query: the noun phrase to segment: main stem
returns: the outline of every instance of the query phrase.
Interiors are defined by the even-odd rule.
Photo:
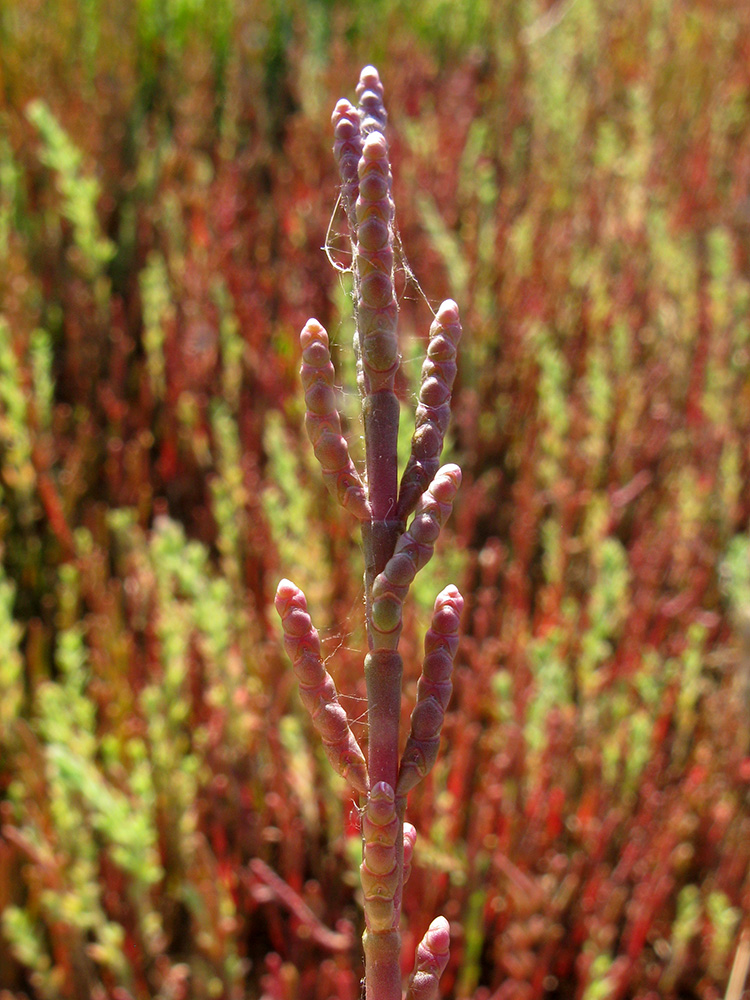
[[[365,660],[369,728],[368,765],[371,787],[383,780],[396,789],[399,761],[399,728],[401,703],[402,659],[398,651],[374,650],[370,615],[373,580],[382,571],[393,553],[396,541],[405,524],[392,516],[396,507],[398,481],[397,448],[399,410],[398,399],[390,388],[366,395],[363,407],[369,502],[372,514],[370,522],[363,524],[362,533],[365,558],[365,593],[369,652]],[[364,936],[366,1000],[401,1000],[400,937],[400,903],[403,885],[403,820],[405,803],[401,802],[398,811],[399,821],[396,844],[399,879],[392,927],[386,931],[375,931],[368,927]]]
[[[399,406],[397,398],[391,389],[365,396],[363,408],[368,486],[368,497],[372,514],[370,522],[362,525],[363,546],[365,555],[365,595],[369,653],[364,663],[367,687],[369,735],[368,766],[371,786],[385,780],[394,790],[397,783],[402,663],[399,653],[383,650],[372,651],[374,642],[371,621],[372,588],[375,577],[383,571],[394,550],[397,538],[403,530],[403,522],[388,516],[395,511],[397,492],[397,445]]]
[[[403,523],[395,518],[398,489],[398,470],[397,457],[399,417],[400,413],[398,399],[391,388],[385,388],[379,391],[367,394],[363,401],[363,419],[365,443],[368,495],[371,512],[371,523],[363,525],[363,540],[365,551],[366,573],[366,585],[369,592],[375,576],[385,568],[386,563],[391,556],[399,533],[403,530]]]
[[[368,768],[372,788],[378,781],[385,781],[395,790],[398,775],[399,729],[402,669],[402,659],[397,651],[379,650],[368,654],[365,660],[365,673],[368,701],[368,716],[370,736],[368,750]],[[398,884],[394,896],[394,916],[391,928],[385,931],[366,928],[364,939],[366,1000],[402,1000],[400,960],[401,942],[399,926],[403,880],[403,826],[405,798],[397,803],[398,828],[396,838],[396,857]]]

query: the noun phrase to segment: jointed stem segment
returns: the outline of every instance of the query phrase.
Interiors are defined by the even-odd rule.
[[[362,139],[358,112],[347,99],[341,99],[336,105],[332,117],[335,140],[333,150],[342,183],[341,197],[351,230],[355,229],[356,219],[354,208],[359,192],[358,164],[362,154]]]
[[[429,772],[437,759],[442,725],[452,690],[452,666],[458,644],[458,630],[464,601],[456,587],[450,584],[438,596],[435,602],[431,625],[425,638],[425,655],[417,692],[417,700],[412,714],[410,731],[401,760],[396,791],[399,796],[404,796]]]
[[[309,319],[300,336],[303,360],[301,374],[305,395],[306,408],[305,425],[316,456],[322,468],[326,484],[344,508],[349,510],[361,521],[369,521],[370,513],[363,484],[349,455],[348,445],[341,432],[340,416],[335,406],[334,369],[330,356],[327,331],[314,319]]]
[[[426,357],[422,369],[420,388],[410,455],[400,486],[397,514],[404,518],[409,514],[437,472],[444,439],[450,417],[450,401],[456,370],[456,351],[462,333],[457,304],[451,300],[445,300],[439,308],[430,330],[430,338]]]
[[[350,728],[346,712],[340,703],[333,679],[326,669],[321,656],[320,640],[307,611],[306,599],[301,589],[288,580],[282,580],[277,587],[275,605],[282,622],[285,644],[299,682],[301,700],[310,714],[314,725],[321,737],[325,751],[332,766],[360,792],[366,794],[369,788],[368,774],[364,756]]]
[[[450,931],[448,921],[441,915],[434,920],[417,948],[415,960],[415,969],[410,981],[405,1000],[435,1000],[439,995],[439,981],[449,958]]]
[[[371,628],[374,646],[378,648],[396,649],[401,632],[403,603],[409,587],[417,572],[425,566],[432,556],[439,532],[451,512],[453,501],[461,481],[461,470],[455,465],[447,465],[440,470],[420,500],[409,528],[397,540],[391,557],[383,570],[375,579],[372,586]]]
[[[364,846],[364,857],[360,869],[367,929],[373,932],[385,932],[393,929],[396,916],[395,899],[402,873],[399,869],[397,843],[401,825],[397,816],[395,792],[389,784],[381,781],[374,785],[368,798],[362,822]]]
[[[455,586],[446,587],[436,599],[410,730],[403,756],[399,756],[402,661],[398,651],[403,603],[413,578],[431,557],[439,532],[449,515],[462,476],[457,465],[438,466],[448,422],[461,328],[456,303],[446,299],[436,313],[423,370],[410,457],[399,488],[397,444],[400,408],[393,386],[399,363],[397,328],[398,309],[393,280],[394,209],[382,85],[374,67],[363,69],[357,89],[358,108],[343,98],[333,111],[334,151],[341,178],[341,197],[349,224],[353,256],[356,329],[354,344],[364,423],[366,476],[361,478],[351,460],[335,405],[334,378],[326,331],[311,318],[300,335],[307,430],[330,491],[361,523],[365,565],[365,608],[369,651],[365,658],[369,732],[367,763],[355,739],[331,678],[321,658],[320,644],[300,588],[283,579],[275,596],[286,646],[300,684],[301,695],[333,766],[364,796],[362,881],[366,929],[364,936],[366,1000],[402,1000],[399,927],[403,886],[410,868],[417,831],[404,820],[407,793],[429,772],[437,755],[442,724],[452,689],[451,674],[463,601]],[[447,963],[450,933],[446,919],[434,920],[418,948],[406,1000],[437,1000],[440,977]]]

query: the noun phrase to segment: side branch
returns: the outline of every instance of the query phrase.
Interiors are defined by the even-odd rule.
[[[392,787],[385,782],[377,782],[370,792],[362,822],[364,846],[364,857],[360,869],[363,890],[365,918],[368,931],[373,932],[389,931],[394,928],[396,918],[395,901],[400,875],[398,863],[397,843],[401,825],[396,810],[395,794]]]
[[[362,69],[356,89],[361,130],[363,137],[376,130],[384,133],[387,123],[387,112],[383,101],[384,89],[377,70],[374,66],[368,65]]]
[[[400,949],[399,921],[405,839],[402,822],[392,785],[383,780],[373,784],[363,818],[364,857],[360,870],[363,891],[366,928],[363,939],[366,964],[366,1000],[396,1000],[402,996],[399,959]],[[410,851],[413,843],[406,848]]]
[[[334,133],[334,145],[333,150],[341,181],[342,200],[351,231],[356,225],[355,203],[359,194],[358,162],[362,154],[362,138],[360,130],[360,121],[358,112],[346,98],[342,98],[336,105],[332,117]]]
[[[393,239],[392,232],[394,209],[391,193],[391,178],[385,137],[379,131],[372,131],[364,141],[359,166],[359,196],[356,203],[357,233],[357,247],[356,266],[359,279],[358,287],[357,320],[367,393],[385,390],[392,391],[399,360],[396,325],[398,309],[393,280]]]
[[[396,791],[398,796],[404,796],[431,770],[437,758],[443,721],[452,691],[452,668],[458,644],[458,632],[464,601],[456,586],[449,585],[438,596],[435,602],[431,625],[425,637],[425,655],[418,685],[416,703],[412,714],[410,731],[401,761]]]
[[[357,197],[354,214],[355,274],[357,332],[355,338],[362,350],[364,394],[382,389],[393,390],[393,376],[398,365],[397,330],[397,305],[393,280],[393,222],[395,210],[392,194],[392,179],[386,134],[387,115],[383,100],[384,89],[375,66],[365,66],[361,72],[357,89],[361,158],[358,164]],[[360,281],[367,276],[369,284],[363,288]]]
[[[375,648],[396,650],[401,632],[403,603],[410,585],[416,574],[431,559],[439,532],[451,512],[453,501],[461,482],[461,472],[457,465],[447,465],[439,470],[426,492],[422,494],[409,527],[397,540],[393,555],[374,582],[372,591],[371,629]]]
[[[364,756],[351,730],[345,710],[339,702],[335,684],[322,659],[319,637],[308,613],[306,599],[301,589],[285,578],[279,583],[274,603],[281,620],[284,633],[284,643],[299,682],[301,699],[321,737],[326,754],[335,771],[347,780],[359,793],[367,794],[369,787],[369,778]]]
[[[325,482],[330,492],[360,521],[369,521],[370,513],[363,484],[350,457],[347,442],[341,432],[340,416],[335,406],[334,383],[334,370],[330,356],[328,334],[316,319],[309,319],[300,335],[302,354],[301,378],[305,392],[306,411],[305,426],[316,456],[321,466]]]
[[[445,435],[450,418],[451,395],[456,372],[456,358],[457,348],[462,332],[457,304],[451,300],[446,300],[440,306],[430,329],[430,339],[423,367],[410,456],[401,481],[397,510],[397,516],[405,519],[414,508],[420,496],[434,477],[439,465]]]
[[[406,995],[406,1000],[437,1000],[440,978],[447,964],[449,956],[450,932],[448,921],[442,915],[434,919],[416,950],[415,966]]]

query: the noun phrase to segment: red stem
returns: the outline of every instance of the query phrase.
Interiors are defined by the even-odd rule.
[[[398,653],[382,650],[366,656],[365,667],[369,703],[368,714],[370,737],[368,752],[368,764],[371,786],[382,780],[394,788],[398,771],[398,737],[401,689],[401,658]],[[387,931],[374,931],[368,928],[364,934],[366,1000],[402,1000],[400,957],[401,952],[400,919],[403,885],[403,820],[406,802],[405,798],[397,802],[398,829],[396,837],[396,855],[399,877],[394,896],[393,927]]]
[[[402,658],[398,652],[386,650],[378,650],[368,654],[365,659],[365,677],[367,686],[369,735],[368,756],[368,769],[371,787],[381,780],[396,789],[399,761],[399,729],[401,694]]]

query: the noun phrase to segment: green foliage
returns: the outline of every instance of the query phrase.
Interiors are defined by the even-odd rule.
[[[84,275],[94,283],[100,281],[116,252],[115,246],[102,232],[97,211],[97,205],[101,192],[97,179],[85,172],[81,154],[59,123],[45,102],[39,99],[30,103],[27,109],[27,116],[38,131],[43,144],[40,154],[41,161],[55,173],[56,184],[61,200],[61,214],[72,227],[75,246],[78,252],[76,263]]]
[[[15,906],[8,906],[2,912],[2,931],[6,938],[13,954],[22,965],[31,970],[31,982],[43,1000],[52,1000],[59,995],[63,977],[59,968],[53,968],[39,929],[25,910]]]
[[[599,954],[593,960],[591,964],[590,981],[583,995],[584,1000],[603,1000],[611,995],[613,985],[609,974],[613,963],[610,956],[603,954]]]
[[[22,500],[28,501],[33,491],[35,475],[31,459],[31,438],[29,430],[28,399],[23,387],[23,373],[14,349],[9,327],[4,317],[0,314],[0,446],[3,450],[2,478],[0,482],[0,490],[4,485]]]
[[[98,860],[102,849],[117,867],[132,877],[132,891],[145,920],[149,915],[145,892],[163,876],[158,856],[150,782],[142,764],[134,768],[124,786],[119,788],[100,769],[96,732],[96,707],[88,694],[90,667],[80,627],[75,625],[59,632],[55,659],[60,679],[41,683],[36,693],[34,725],[45,770],[35,781],[44,781],[46,806],[41,814],[30,787],[18,782],[15,790],[14,815],[21,836],[33,846],[33,853],[47,858],[50,873],[34,891],[35,905],[32,914],[11,911],[3,926],[15,953],[26,955],[34,947],[36,956],[31,966],[41,975],[48,969],[48,977],[40,980],[44,992],[58,984],[63,974],[41,944],[52,927],[65,924],[74,931],[74,950],[83,949],[83,935],[90,935],[95,947],[92,952],[98,965],[112,969],[126,983],[130,977],[122,954],[123,928],[106,917],[98,874]],[[61,573],[61,587],[71,593],[79,586],[74,572]]]
[[[539,366],[538,398],[542,432],[541,445],[543,456],[539,462],[540,486],[548,488],[562,476],[562,460],[569,428],[569,417],[567,405],[567,385],[569,378],[567,362],[555,344],[552,333],[540,324],[529,332],[530,348]]]
[[[738,534],[731,541],[721,566],[722,581],[733,611],[738,616],[750,615],[750,538],[744,534]]]
[[[573,192],[564,193],[562,177],[575,183],[581,174],[571,167],[578,160],[586,119],[588,96],[585,80],[585,66],[594,58],[600,29],[595,3],[582,0],[571,7],[554,31],[540,34],[528,48],[530,64],[530,96],[538,132],[539,155],[544,154],[540,165],[543,175],[552,179],[552,171],[557,172],[552,209],[562,209]],[[526,30],[533,33],[534,29],[530,24]],[[541,16],[541,9],[533,12]]]
[[[547,744],[547,722],[552,709],[564,711],[572,703],[573,693],[572,677],[562,649],[562,634],[552,632],[547,636],[538,638],[528,645],[528,653],[534,682],[533,695],[526,713],[524,735],[527,745],[537,755]]]
[[[613,414],[613,401],[612,381],[608,367],[605,346],[601,344],[596,346],[589,352],[587,363],[585,393],[587,401],[589,432],[583,447],[593,477],[599,478],[606,467],[607,451],[607,442]]]
[[[696,623],[688,630],[687,643],[679,665],[671,665],[673,675],[678,679],[679,687],[676,706],[676,715],[678,738],[681,742],[691,738],[697,722],[697,702],[704,688],[703,669],[703,648],[705,640],[705,629]]]
[[[596,673],[612,652],[612,639],[616,637],[617,631],[626,614],[629,579],[627,555],[617,539],[609,537],[600,540],[593,548],[592,568],[594,576],[587,606],[588,626],[581,637],[581,647],[577,665],[578,681],[584,697],[595,693],[600,683]]]
[[[49,334],[43,329],[37,328],[32,332],[29,349],[31,374],[33,386],[34,414],[37,429],[42,432],[49,432],[51,428],[52,411],[54,394],[54,383],[52,367],[53,362],[51,340]]]
[[[238,320],[234,312],[231,297],[223,280],[217,280],[213,290],[213,296],[219,311],[219,327],[222,361],[222,396],[231,411],[236,417],[238,408],[242,378],[242,362],[245,349]]]
[[[418,197],[417,204],[424,227],[433,245],[443,260],[446,272],[450,274],[457,300],[464,301],[468,298],[469,280],[469,265],[462,252],[460,243],[445,225],[433,199],[421,193]]]
[[[165,331],[164,327],[173,311],[171,301],[168,273],[164,259],[158,252],[152,252],[149,256],[146,266],[139,276],[139,281],[144,323],[143,342],[147,358],[147,367],[153,392],[158,397],[163,397],[165,385],[165,370],[164,349]]]
[[[231,32],[233,16],[232,5],[226,0],[221,0],[217,3],[210,3],[205,0],[138,0],[137,7],[139,31],[144,42],[154,43],[159,39],[167,39],[177,53],[184,49],[191,31],[198,31],[209,36],[218,48],[226,47]]]
[[[18,223],[19,216],[18,203],[20,172],[15,162],[11,148],[6,137],[2,136],[0,140],[0,262],[6,262],[9,254],[9,242],[12,232]]]
[[[0,661],[0,747],[7,754],[10,744],[10,740],[14,722],[19,717],[24,697],[23,674],[23,661],[20,645],[22,630],[13,617],[13,610],[15,587],[4,575],[0,575],[0,647],[3,651]]]
[[[706,914],[711,928],[710,961],[712,967],[717,972],[728,963],[735,938],[735,933],[740,917],[740,913],[736,908],[732,907],[726,893],[719,891],[714,891],[709,894],[705,904]]]
[[[241,463],[241,448],[236,424],[226,404],[217,402],[212,410],[211,419],[217,454],[217,476],[211,481],[212,507],[218,530],[217,545],[222,556],[224,573],[232,585],[238,604],[241,597],[240,586],[242,575],[243,538],[248,534],[244,522],[248,498]]]
[[[270,468],[269,484],[263,496],[264,509],[281,562],[286,565],[294,565],[299,584],[308,598],[314,621],[326,621],[325,616],[316,615],[312,609],[325,603],[325,574],[322,569],[327,563],[324,540],[311,535],[309,527],[315,516],[315,499],[310,490],[300,489],[299,483],[311,478],[311,450],[297,451],[283,422],[277,415],[271,415],[266,424],[264,444],[268,456]]]

